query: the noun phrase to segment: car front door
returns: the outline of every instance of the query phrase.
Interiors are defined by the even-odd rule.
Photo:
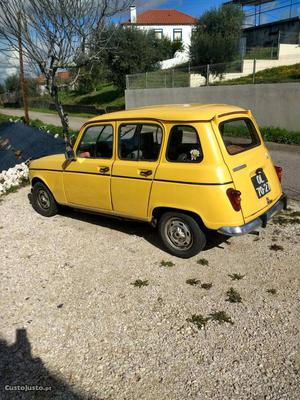
[[[74,149],[76,157],[74,161],[67,162],[63,173],[63,179],[65,194],[68,204],[72,204],[86,208],[104,210],[112,210],[111,193],[110,188],[113,159],[114,127],[112,124],[95,124],[88,125],[81,136],[79,143]]]
[[[111,186],[113,209],[115,213],[143,219],[147,219],[148,203],[153,180],[158,166],[160,153],[163,137],[163,129],[161,125],[156,122],[143,121],[133,122],[120,122],[117,124],[118,134],[118,151],[116,155],[116,159],[113,166]]]

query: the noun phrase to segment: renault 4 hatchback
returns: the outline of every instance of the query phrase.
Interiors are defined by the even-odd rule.
[[[48,217],[56,214],[60,205],[70,206],[92,212],[144,221],[158,227],[159,234],[166,248],[171,254],[184,258],[194,256],[205,247],[207,232],[212,230],[230,236],[245,234],[266,225],[268,220],[286,206],[286,199],[280,183],[282,171],[280,167],[274,167],[270,156],[251,112],[235,106],[210,104],[204,105],[178,105],[156,106],[111,113],[96,117],[84,124],[71,151],[67,154],[47,156],[30,162],[30,178],[32,186],[32,205],[37,212]]]

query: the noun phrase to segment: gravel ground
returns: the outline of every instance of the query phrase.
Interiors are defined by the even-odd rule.
[[[140,224],[115,220],[68,210],[50,219],[44,218],[33,211],[27,200],[28,186],[3,198],[0,207],[0,237],[1,253],[0,276],[0,399],[87,399],[216,400],[277,399],[296,400],[300,399],[299,382],[300,359],[299,354],[299,218],[289,211],[278,221],[282,224],[271,224],[257,236],[253,235],[229,239],[226,243],[216,239],[200,256],[187,260],[176,259],[160,249],[153,228]],[[205,329],[199,329],[191,320],[193,314],[206,316],[215,311],[225,311],[233,323],[208,320]],[[242,303],[227,302],[227,292],[231,287],[241,296]],[[148,285],[137,287],[132,284],[136,279],[147,280]],[[25,385],[33,391],[14,390],[16,385]],[[295,202],[290,205],[293,211],[300,211],[300,204]],[[228,274],[242,274],[242,279],[233,280]],[[197,285],[188,285],[186,280],[195,278]],[[210,289],[201,288],[202,283],[213,283]],[[162,260],[172,262],[172,266],[161,266]]]

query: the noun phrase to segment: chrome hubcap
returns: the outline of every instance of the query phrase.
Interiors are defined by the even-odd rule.
[[[39,190],[37,198],[39,204],[41,208],[45,209],[49,209],[50,205],[50,199],[48,193],[44,190]]]
[[[192,233],[189,226],[182,220],[178,218],[172,218],[165,224],[165,235],[172,247],[176,249],[187,250],[192,247],[193,241]]]

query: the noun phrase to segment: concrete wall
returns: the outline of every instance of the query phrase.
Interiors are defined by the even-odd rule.
[[[126,108],[131,108],[157,104],[186,103],[226,103],[240,106],[251,110],[261,126],[271,126],[300,131],[300,83],[283,83],[277,84],[240,85],[190,88],[145,89],[129,90],[125,91]]]

